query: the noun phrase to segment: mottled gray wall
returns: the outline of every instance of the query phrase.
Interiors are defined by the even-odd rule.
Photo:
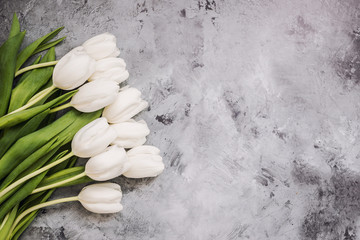
[[[56,50],[59,57],[93,35],[107,31],[116,35],[131,76],[127,83],[140,89],[152,107],[140,116],[146,120],[151,130],[148,142],[162,149],[166,169],[162,175],[154,179],[133,180],[122,178],[114,180],[121,184],[124,192],[122,213],[109,216],[100,216],[84,211],[78,203],[48,207],[30,227],[22,239],[114,239],[138,240],[143,239],[270,239],[278,240],[299,239],[360,240],[360,120],[360,62],[359,58],[360,42],[360,2],[356,0],[275,0],[269,1],[253,0],[145,1],[87,0],[83,1],[1,0],[0,19],[2,24],[0,39],[4,40],[13,11],[19,14],[23,28],[28,30],[27,43],[63,24],[66,28],[60,35],[67,35],[67,40]],[[77,194],[80,187],[57,191],[55,198]]]

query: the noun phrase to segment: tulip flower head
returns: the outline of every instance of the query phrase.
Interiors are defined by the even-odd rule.
[[[102,59],[96,62],[96,70],[93,75],[89,78],[89,81],[114,81],[118,83],[120,83],[124,81],[129,78],[129,73],[126,69],[126,64],[124,60],[120,58],[117,58],[112,57],[108,58]]]
[[[78,199],[83,206],[83,207],[92,212],[97,213],[103,214],[114,213],[121,211],[124,207],[120,204],[122,197],[122,193],[121,189],[119,185],[114,183],[98,183],[100,184],[95,184],[84,187],[79,194]]]
[[[129,169],[130,165],[127,158],[126,152],[124,149],[115,145],[109,147],[103,152],[93,157],[88,160],[85,166],[85,172],[87,176],[97,181],[105,181],[119,176],[125,172]]]
[[[85,50],[93,59],[98,60],[105,58],[112,57],[116,57],[120,54],[120,50],[117,48],[116,43],[116,37],[113,35],[109,33],[105,33],[98,35],[84,42],[82,46],[86,49]]]
[[[160,174],[164,169],[164,165],[162,161],[162,157],[159,155],[160,151],[158,148],[151,146],[144,145],[142,146],[136,147],[128,151],[127,154],[129,161],[131,165],[128,171],[122,174],[129,178],[137,178],[154,177]]]
[[[84,112],[93,112],[103,108],[108,105],[114,102],[117,96],[119,90],[119,86],[116,82],[112,81],[106,81],[102,82],[98,81],[87,83],[80,87],[78,92],[72,97],[70,104],[79,111]]]
[[[76,88],[85,83],[88,78],[95,72],[96,61],[88,55],[85,51],[83,47],[77,47],[72,50],[62,57],[59,61],[55,66],[53,73],[53,85],[58,88],[65,90],[71,90]]]
[[[116,134],[117,132],[117,138],[110,144],[116,145],[120,147],[127,148],[133,148],[141,145],[145,143],[146,141],[146,137],[150,132],[149,128],[144,120],[136,121],[132,119],[129,120],[124,122],[109,125],[115,130]]]
[[[127,121],[137,114],[143,110],[148,106],[147,102],[141,99],[141,92],[135,88],[127,88],[120,91],[117,96],[116,100],[111,104],[104,108],[103,115],[111,123],[117,123]]]
[[[104,151],[109,144],[115,140],[116,136],[115,132],[109,125],[105,117],[95,119],[95,120],[86,125],[77,132],[74,137],[72,141],[72,151],[76,156],[85,158],[92,157]]]

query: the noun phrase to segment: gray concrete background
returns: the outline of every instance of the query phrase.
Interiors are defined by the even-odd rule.
[[[360,2],[355,0],[280,0],[264,1],[258,0],[138,1],[94,0],[55,1],[35,0],[28,1],[12,0],[1,0],[0,11],[1,30],[0,40],[4,40],[8,31],[12,12],[18,13],[23,29],[27,30],[26,42],[30,42],[62,24],[66,28],[60,35],[68,38],[56,51],[60,57],[92,36],[107,31],[115,34],[130,73],[129,84],[140,89],[152,108],[140,115],[152,130],[147,142],[161,148],[166,168],[162,175],[154,179],[135,180],[120,178],[113,181],[120,183],[124,192],[123,201],[124,209],[121,213],[112,215],[97,215],[86,211],[77,203],[59,205],[45,209],[22,236],[21,240],[40,239],[125,239],[129,240],[152,239],[295,239],[360,239],[360,134],[360,69],[359,50]],[[81,186],[58,190],[53,198],[76,195]]]

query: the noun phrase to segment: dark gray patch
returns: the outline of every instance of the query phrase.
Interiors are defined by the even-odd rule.
[[[148,13],[148,9],[146,7],[146,1],[145,1],[141,4],[142,3],[137,3],[136,8],[137,13]]]
[[[236,96],[233,92],[229,91],[226,91],[223,96],[231,112],[231,116],[234,121],[236,122],[242,119],[240,118],[246,116],[246,112],[241,109],[241,105],[240,103],[244,100],[240,97]]]
[[[333,172],[330,182],[323,181],[321,186],[318,189],[318,194],[317,203],[313,204],[312,209],[306,216],[302,225],[302,232],[304,239],[341,239],[352,240],[356,239],[356,222],[360,215],[360,176],[346,169],[340,165],[332,168]]]
[[[344,235],[344,240],[356,240],[356,233],[352,227],[346,227],[346,229]]]
[[[155,119],[159,122],[160,122],[165,125],[169,125],[173,123],[174,118],[175,117],[169,114],[164,114],[162,115],[157,115]]]
[[[256,176],[255,179],[257,182],[264,186],[268,186],[269,184],[267,179],[262,176]]]
[[[186,9],[182,9],[180,12],[180,16],[184,18],[186,18]]]
[[[270,194],[270,198],[273,198],[275,195],[272,191]]]
[[[64,229],[65,231],[64,227],[60,227],[57,232],[56,235],[57,239],[60,240],[67,240],[68,238],[67,239],[64,233]]]
[[[333,186],[334,190],[334,208],[340,210],[348,216],[355,214],[355,216],[360,215],[360,176],[355,175],[352,173],[341,169],[335,171],[335,174],[331,178],[331,182]]]
[[[261,172],[262,176],[269,180],[272,184],[273,183],[275,179],[274,178],[273,174],[267,169],[263,168],[261,168]]]
[[[125,194],[133,191],[137,191],[141,190],[142,187],[149,187],[147,186],[157,178],[140,178],[138,179],[128,178],[121,176],[113,180],[120,185],[123,193]]]
[[[197,61],[193,61],[191,64],[192,69],[200,68],[204,67],[204,64],[202,63],[198,63]]]
[[[351,89],[360,82],[360,59],[359,55],[360,49],[360,36],[358,31],[355,31],[351,34],[349,34],[352,39],[352,43],[350,47],[348,47],[339,53],[336,59],[334,64],[336,73],[342,80],[345,89]]]
[[[254,138],[258,138],[260,134],[257,127],[252,127],[250,130],[252,134],[254,137]]]
[[[184,115],[188,117],[191,109],[191,104],[189,103],[187,103],[185,109],[184,113],[186,114]]]
[[[284,132],[280,131],[280,130],[275,128],[272,132],[273,133],[279,138],[284,141],[286,142],[287,136],[288,135]]]
[[[214,26],[216,25],[216,20],[215,22],[216,18],[217,17],[213,17],[212,16],[211,21]]]
[[[204,9],[206,10],[204,11],[213,11],[217,12],[217,8],[215,0],[208,0],[202,1],[204,0],[198,0],[198,6],[199,10]]]
[[[294,160],[293,163],[293,168],[291,173],[297,183],[303,183],[309,185],[319,185],[321,181],[320,182],[321,178],[318,172],[305,164],[300,160]]]
[[[181,163],[181,159],[183,154],[179,152],[177,152],[170,160],[170,166],[175,168],[179,171],[178,172],[182,173],[185,168],[185,166]]]
[[[57,228],[53,229],[49,227],[34,227],[30,226],[23,234],[24,235],[26,235],[27,239],[38,239],[39,236],[43,237],[40,239],[46,239],[63,240],[67,240],[67,239],[64,233],[64,227]]]
[[[320,209],[315,212],[312,212],[307,215],[301,227],[301,231],[303,239],[313,240],[322,239],[328,239],[330,240],[341,239],[341,235],[338,228],[341,223],[341,220],[338,214],[333,213],[330,209],[324,208],[325,209]]]

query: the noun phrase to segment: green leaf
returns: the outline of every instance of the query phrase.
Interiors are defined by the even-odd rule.
[[[49,199],[52,194],[54,190],[45,191],[47,192],[32,195],[28,197],[22,205],[22,207],[19,212],[21,213],[22,212],[31,207],[45,202]],[[30,213],[20,221],[13,231],[13,235],[12,240],[17,240],[38,214],[39,210],[37,210]]]
[[[17,58],[16,62],[16,66],[15,70],[18,71],[20,68],[31,55],[33,55],[36,50],[41,44],[45,44],[46,43],[56,36],[64,27],[61,27],[44,36],[38,39],[29,45],[20,52]]]
[[[15,142],[22,137],[27,135],[33,132],[39,127],[41,123],[48,114],[49,110],[45,110],[45,111],[37,115],[36,115],[32,118],[25,124],[20,124],[14,127],[6,129],[3,136],[1,137],[0,142],[0,159],[14,142]]]
[[[24,80],[30,75],[32,71],[30,71],[32,70],[28,71],[22,74],[20,78],[17,83],[18,84],[19,84]],[[40,57],[39,55],[31,65],[34,65],[39,63],[41,59],[41,54]]]
[[[3,219],[4,217],[14,206],[18,204],[29,195],[30,195],[33,190],[34,190],[44,177],[46,175],[47,171],[44,172],[34,177],[29,180],[20,188],[6,201],[2,204],[1,203],[0,212],[0,219]]]
[[[38,92],[40,88],[48,82],[52,75],[53,70],[53,66],[49,67],[46,67],[32,70],[30,75],[15,87],[12,91],[10,103],[8,112],[11,112],[21,107],[26,104],[31,97]],[[51,48],[39,63],[43,63],[55,60],[55,48]]]
[[[47,49],[55,46],[64,40],[67,37],[63,37],[61,38],[51,42],[40,45],[33,53],[34,54],[41,52]]]
[[[20,24],[18,19],[16,13],[14,13],[12,21],[12,24],[11,29],[9,34],[9,38],[13,37],[19,33],[20,33]]]
[[[85,167],[81,166],[77,167],[68,168],[60,171],[59,171],[52,175],[48,177],[45,177],[38,186],[37,188],[46,186],[58,183],[82,173],[85,171]],[[80,178],[67,183],[65,183],[59,186],[60,187],[70,186],[84,183],[88,183],[93,181],[95,181],[90,178],[86,176]]]
[[[63,95],[45,104],[38,106],[37,106],[24,110],[11,114],[6,115],[0,118],[0,129],[2,129],[14,126],[29,119],[34,116],[52,107],[55,107],[63,103],[72,97],[77,91],[78,90],[74,90]]]
[[[13,223],[14,222],[17,215],[17,213],[19,205],[15,205],[15,207],[9,213],[8,219],[3,227],[0,231],[0,240],[6,240],[6,238],[8,235]]]
[[[14,181],[38,169],[44,165],[55,153],[59,148],[61,143],[59,140],[58,142],[56,137],[33,153],[25,159],[13,169],[9,175],[1,182],[0,190],[2,190],[12,183]]]
[[[71,110],[51,124],[37,131],[23,137],[16,141],[5,154],[0,160],[0,180],[2,179],[14,169],[19,163],[45,144],[51,139],[56,136],[74,122],[78,117],[81,114],[75,110]]]
[[[22,41],[25,35],[25,32],[21,32],[10,38],[0,47],[0,117],[6,114],[7,112],[9,102],[13,83],[15,73],[16,63],[16,55],[20,47]]]

